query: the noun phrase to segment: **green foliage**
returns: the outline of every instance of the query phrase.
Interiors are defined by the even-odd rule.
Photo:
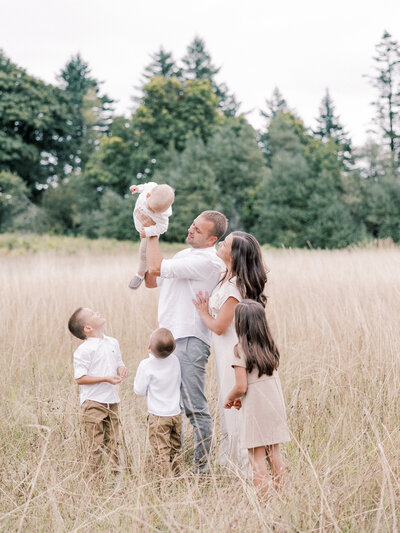
[[[0,170],[8,170],[17,174],[27,183],[30,192],[37,193],[36,185],[47,187],[46,183],[58,175],[63,176],[73,132],[69,119],[73,113],[71,102],[65,92],[41,81],[27,74],[25,70],[15,66],[0,50]]]
[[[340,162],[333,142],[326,144],[307,135],[303,126],[296,118],[288,113],[278,113],[270,123],[269,134],[269,143],[271,156],[271,170],[258,189],[255,201],[255,211],[257,221],[252,229],[261,242],[267,242],[276,246],[342,247],[352,242],[358,230],[356,223],[349,208],[345,203]]]
[[[85,169],[84,176],[88,186],[96,190],[101,191],[108,188],[112,189],[120,194],[125,194],[131,182],[131,177],[127,172],[127,163],[130,157],[130,149],[128,144],[119,137],[103,137],[98,150],[94,152]]]
[[[322,140],[325,143],[333,142],[337,155],[342,163],[344,168],[348,168],[352,160],[352,153],[351,142],[340,121],[339,117],[335,115],[335,106],[328,90],[326,90],[326,93],[322,100],[319,111],[320,113],[318,118],[317,116],[317,128],[313,132],[315,137]]]
[[[95,227],[96,237],[113,238],[120,240],[139,240],[139,235],[133,224],[132,212],[134,205],[134,200],[130,197],[128,198],[122,197],[113,191],[108,190],[103,194],[101,199],[99,212],[95,213],[97,218]]]
[[[232,117],[236,115],[239,105],[234,95],[230,93],[228,88],[225,83],[218,84],[215,78],[220,71],[220,67],[215,67],[212,62],[211,56],[206,49],[205,41],[199,37],[195,37],[188,47],[186,55],[182,59],[183,66],[182,73],[183,78],[187,80],[209,80],[214,93],[217,97],[219,102],[218,107],[227,117]]]
[[[400,165],[400,44],[385,30],[381,40],[376,46],[376,54],[374,58],[375,75],[368,76],[372,84],[378,90],[378,98],[372,103],[376,110],[375,122],[379,132],[383,139],[387,141],[392,157],[392,164],[395,169]]]
[[[165,182],[171,185],[175,190],[175,201],[173,205],[173,214],[171,218],[168,231],[162,238],[170,242],[176,242],[183,241],[187,235],[187,230],[194,218],[204,210],[213,209],[221,210],[221,193],[214,174],[209,164],[207,150],[202,140],[190,134],[185,150],[178,157],[176,166],[167,171],[156,174],[155,179],[159,182]]]
[[[151,61],[148,66],[144,70],[143,77],[145,81],[144,85],[148,83],[152,78],[157,77],[161,77],[165,79],[169,78],[174,77],[180,78],[182,73],[181,69],[177,65],[173,57],[171,52],[166,52],[163,47],[160,47],[159,51],[151,55]]]
[[[68,162],[72,169],[80,169],[85,167],[90,155],[95,149],[102,136],[107,135],[111,122],[113,101],[106,94],[100,95],[100,83],[91,76],[91,71],[88,64],[77,53],[65,66],[58,77],[65,92],[72,102],[74,111],[70,118],[71,125],[73,130],[68,157]]]
[[[18,176],[6,171],[0,171],[0,231],[3,232],[13,230],[14,219],[25,212],[26,212],[31,203],[28,197],[29,191],[24,181]]]
[[[209,162],[220,190],[220,204],[224,213],[230,221],[229,230],[243,229],[248,231],[253,224],[252,201],[256,189],[263,179],[266,172],[262,153],[257,143],[255,130],[243,119],[229,119],[217,131],[211,139],[208,145]]]

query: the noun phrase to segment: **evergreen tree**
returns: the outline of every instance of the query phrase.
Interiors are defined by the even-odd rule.
[[[375,122],[383,138],[387,141],[392,157],[392,162],[393,168],[397,168],[400,163],[400,57],[400,45],[386,30],[376,48],[376,54],[373,58],[375,62],[375,75],[368,76],[372,84],[378,90],[378,98],[372,103],[375,108],[377,113]]]
[[[264,131],[260,132],[259,137],[260,146],[263,152],[268,166],[272,165],[271,164],[271,159],[272,155],[269,143],[269,127],[272,121],[279,113],[283,113],[288,111],[287,103],[285,99],[277,87],[275,87],[272,94],[271,98],[266,100],[267,109],[265,111],[261,110],[260,112],[262,117],[264,117],[265,121],[265,127]]]
[[[171,52],[166,52],[162,46],[159,51],[151,55],[151,62],[145,67],[143,75],[144,81],[144,85],[148,83],[153,77],[161,77],[165,80],[171,77],[181,78],[182,71],[177,65],[173,57]]]
[[[279,87],[275,87],[272,94],[271,98],[266,100],[267,107],[266,111],[261,111],[261,115],[267,120],[267,128],[270,122],[275,118],[278,113],[288,111],[287,103],[285,99],[278,88]]]
[[[92,153],[98,145],[101,137],[108,134],[112,119],[112,107],[113,101],[105,94],[100,95],[100,82],[91,76],[91,71],[88,64],[78,54],[72,57],[58,76],[61,86],[70,97],[74,107],[74,114],[71,118],[74,131],[73,142],[69,155],[69,162],[71,169],[83,169]]]
[[[279,246],[306,247],[339,247],[347,245],[361,234],[344,199],[344,190],[340,169],[340,164],[332,144],[325,145],[319,140],[314,139],[305,133],[305,128],[296,117],[288,113],[278,113],[270,123],[269,134],[271,153],[271,169],[257,191],[254,208],[257,218],[252,230],[260,241]]]
[[[187,235],[187,230],[195,217],[203,211],[210,209],[222,210],[221,192],[212,169],[209,164],[207,150],[202,140],[190,134],[187,141],[185,150],[178,156],[177,165],[173,168],[156,173],[155,180],[159,183],[166,182],[175,189],[175,201],[173,207],[173,215],[170,219],[168,232],[162,237],[171,242],[183,242]]]
[[[215,79],[220,70],[220,67],[216,67],[213,63],[210,55],[205,46],[205,41],[199,37],[195,37],[188,47],[186,55],[183,57],[182,62],[184,66],[182,72],[182,76],[187,80],[209,80],[211,84],[214,94],[218,97],[219,103],[219,108],[227,117],[233,117],[237,112],[240,104],[237,101],[234,95],[230,93],[226,83],[218,84]]]
[[[322,100],[319,111],[319,115],[316,120],[317,122],[317,128],[313,132],[316,138],[321,139],[324,143],[333,142],[339,158],[343,164],[344,167],[348,167],[352,160],[352,153],[351,142],[348,136],[340,122],[340,118],[335,113],[335,106],[327,88],[325,95]]]
[[[207,151],[209,155],[209,161],[221,193],[220,203],[224,214],[228,217],[230,231],[239,229],[248,231],[253,224],[253,212],[252,208],[253,200],[256,189],[263,179],[265,172],[265,166],[262,153],[257,143],[256,132],[243,118],[231,118],[226,121],[216,132],[210,140],[207,146]]]

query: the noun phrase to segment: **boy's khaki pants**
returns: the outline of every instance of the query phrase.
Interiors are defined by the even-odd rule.
[[[153,414],[148,414],[149,440],[154,452],[156,468],[157,472],[163,476],[167,476],[171,470],[176,474],[181,474],[183,469],[183,460],[180,452],[181,448],[182,418],[181,414],[175,416],[169,417],[158,416]]]
[[[119,430],[118,404],[106,404],[90,400],[86,400],[82,405],[82,416],[86,432],[89,438],[90,452],[90,469],[92,473],[96,472],[100,469],[103,452],[103,447],[107,451],[110,465],[113,471],[119,471],[119,459],[118,452]]]

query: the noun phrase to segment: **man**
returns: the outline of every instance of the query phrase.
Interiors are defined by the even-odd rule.
[[[211,293],[219,281],[223,263],[216,255],[215,244],[225,234],[227,227],[227,218],[217,211],[205,211],[196,218],[188,230],[187,243],[192,247],[179,252],[171,259],[164,259],[160,250],[158,237],[149,237],[147,246],[148,270],[145,279],[146,287],[152,288],[161,285],[158,313],[159,326],[171,330],[177,344],[175,354],[180,361],[182,376],[182,398],[185,411],[194,429],[194,451],[195,471],[200,473],[206,471],[212,436],[212,421],[209,411],[205,391],[206,366],[210,352],[210,337],[209,330],[202,321],[193,303],[196,294],[200,291]]]

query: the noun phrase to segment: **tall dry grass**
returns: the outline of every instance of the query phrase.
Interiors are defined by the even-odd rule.
[[[45,253],[0,256],[1,307],[0,416],[0,529],[6,531],[329,531],[399,531],[400,469],[400,359],[400,248],[383,249],[358,249],[339,251],[266,251],[265,258],[270,270],[268,316],[282,353],[280,372],[293,440],[282,451],[289,468],[286,486],[267,503],[260,503],[251,484],[228,469],[214,466],[211,478],[199,479],[190,474],[190,430],[186,435],[187,473],[179,480],[156,483],[147,459],[145,402],[132,396],[134,371],[146,352],[149,334],[156,326],[157,290],[130,291],[127,287],[137,257],[127,251],[80,253],[74,255]],[[124,461],[131,465],[117,485],[108,477],[98,486],[88,485],[82,473],[86,442],[78,417],[78,391],[72,375],[72,353],[79,342],[68,334],[65,324],[72,311],[81,304],[101,310],[108,319],[107,333],[119,339],[130,376],[121,388],[121,413],[125,438]],[[217,412],[214,362],[209,362],[207,392],[214,418]]]

